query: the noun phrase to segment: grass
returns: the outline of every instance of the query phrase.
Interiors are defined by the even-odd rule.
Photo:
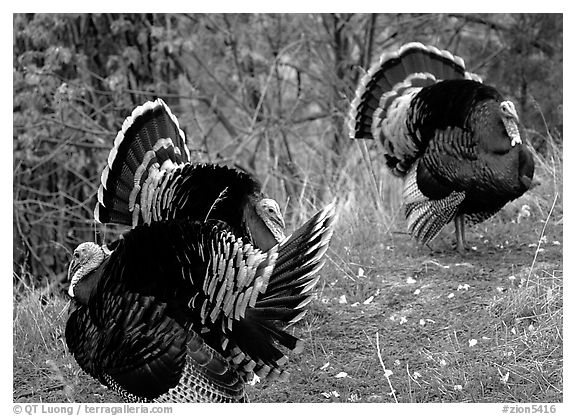
[[[509,205],[491,220],[467,229],[467,237],[474,249],[462,257],[453,250],[453,227],[447,227],[429,247],[420,247],[409,238],[397,204],[375,206],[374,199],[394,193],[398,185],[385,179],[378,173],[369,181],[365,170],[350,166],[349,179],[332,193],[341,195],[338,227],[331,245],[315,299],[302,323],[293,330],[307,342],[304,352],[290,358],[291,379],[289,383],[263,382],[248,388],[251,401],[259,402],[563,402],[563,301],[562,266],[563,226],[561,156],[552,160],[539,159],[536,177],[541,185]],[[65,296],[42,297],[40,289],[26,288],[15,293],[13,321],[14,327],[14,400],[40,402],[109,402],[120,400],[82,372],[66,350],[63,335],[67,313]],[[312,213],[311,205],[300,201],[302,207]]]

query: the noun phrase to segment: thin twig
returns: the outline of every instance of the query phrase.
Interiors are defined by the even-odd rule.
[[[379,334],[380,333],[376,332],[376,343],[377,353],[379,360],[384,372],[384,374],[388,382],[391,392],[392,396],[393,396],[396,403],[399,403],[395,394],[395,390],[392,385],[389,377],[392,372],[389,370],[387,370],[384,364],[381,353],[380,349],[379,340]]]

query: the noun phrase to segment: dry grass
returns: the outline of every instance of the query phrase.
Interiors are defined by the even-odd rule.
[[[563,402],[563,343],[562,226],[562,151],[557,149],[545,159],[539,156],[536,177],[540,185],[509,205],[493,219],[469,229],[468,235],[476,250],[462,257],[452,250],[453,231],[449,226],[428,248],[417,246],[406,234],[398,197],[399,185],[374,163],[374,171],[367,170],[360,148],[355,150],[336,180],[327,187],[325,200],[338,196],[338,227],[333,239],[315,299],[303,323],[294,330],[307,341],[304,352],[292,358],[290,365],[292,375],[290,383],[261,383],[249,388],[251,400],[262,402]],[[66,350],[63,335],[66,318],[66,297],[54,295],[44,299],[39,289],[27,288],[14,295],[14,401],[56,402],[71,401],[97,402],[119,400],[81,371]],[[308,217],[322,204],[313,202],[305,185],[293,223]],[[305,183],[312,184],[314,175],[304,176]]]

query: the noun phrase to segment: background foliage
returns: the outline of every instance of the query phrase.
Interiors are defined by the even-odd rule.
[[[231,164],[256,175],[264,183],[265,191],[283,206],[289,223],[300,221],[309,209],[336,195],[367,200],[356,185],[368,179],[358,147],[348,139],[344,120],[356,84],[363,71],[384,52],[411,40],[430,43],[463,57],[469,69],[516,101],[527,140],[545,157],[551,145],[562,148],[562,15],[500,14],[323,14],[319,15],[283,14],[164,15],[152,14],[14,14],[13,19],[14,40],[13,61],[14,266],[15,280],[36,286],[44,280],[55,281],[64,276],[71,250],[78,242],[95,239],[92,215],[100,173],[119,127],[133,108],[154,97],[162,97],[177,116],[196,158]],[[384,201],[398,202],[390,194]]]

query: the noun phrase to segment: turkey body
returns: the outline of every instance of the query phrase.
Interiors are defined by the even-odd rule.
[[[267,250],[285,238],[284,232],[285,224],[277,202],[264,196],[259,183],[248,174],[222,165],[205,163],[192,163],[184,132],[180,129],[178,121],[164,101],[157,99],[137,107],[125,121],[117,135],[102,173],[94,217],[97,222],[122,224],[134,227],[156,221],[186,218],[192,221],[205,221],[211,219],[225,222],[237,236],[241,236],[255,244],[259,248]]]
[[[285,379],[289,376],[284,367],[288,359],[284,351],[301,351],[302,341],[287,332],[285,327],[302,319],[311,298],[333,229],[334,204],[321,211],[280,244],[264,252],[234,236],[230,227],[220,221],[197,222],[186,219],[159,221],[135,227],[112,245],[113,251],[106,251],[94,243],[82,243],[75,251],[69,270],[70,285],[69,292],[74,301],[65,332],[68,348],[82,369],[128,401],[205,402],[230,402],[245,401],[244,384],[255,376],[271,379]]]
[[[384,54],[378,63],[371,68],[361,81],[350,111],[349,127],[351,138],[376,140],[389,170],[404,181],[404,200],[409,231],[414,238],[423,243],[431,241],[445,225],[454,220],[456,227],[457,249],[465,250],[464,223],[478,223],[492,216],[507,203],[519,197],[530,188],[534,170],[534,161],[529,149],[522,141],[518,126],[519,121],[513,103],[506,101],[496,89],[482,83],[476,75],[466,72],[463,60],[446,51],[416,43],[405,44],[396,52]]]

